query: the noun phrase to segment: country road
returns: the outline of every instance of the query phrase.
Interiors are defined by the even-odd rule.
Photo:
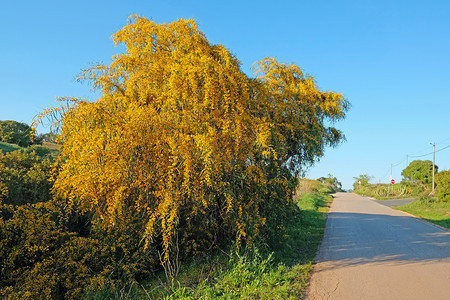
[[[329,213],[323,241],[316,259],[317,263],[314,268],[306,299],[450,299],[450,232],[415,218],[407,214],[377,203],[369,198],[347,193],[337,193],[334,200]]]

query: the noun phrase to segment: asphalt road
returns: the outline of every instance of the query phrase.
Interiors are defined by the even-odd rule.
[[[412,202],[416,200],[414,199],[394,199],[390,200],[372,200],[380,204],[391,207],[399,206],[407,204]]]
[[[331,207],[327,222],[324,238],[317,257],[306,299],[434,299],[450,299],[450,232],[420,220],[409,215],[378,203],[366,197],[362,197],[355,194],[337,193]]]

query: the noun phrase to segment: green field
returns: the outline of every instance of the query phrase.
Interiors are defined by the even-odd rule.
[[[21,149],[23,148],[17,145],[4,142],[0,142],[0,150],[4,153],[10,152]]]

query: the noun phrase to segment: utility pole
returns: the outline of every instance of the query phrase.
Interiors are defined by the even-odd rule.
[[[434,196],[435,188],[435,142],[433,142],[433,162],[432,179],[432,193]]]
[[[391,184],[392,176],[392,162],[391,164],[390,173],[390,177],[388,185],[388,188],[387,197],[389,197],[389,192]]]
[[[390,175],[390,180],[392,180],[392,166],[393,166],[391,162]]]

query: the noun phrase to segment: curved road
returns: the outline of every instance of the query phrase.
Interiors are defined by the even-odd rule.
[[[394,210],[367,198],[355,194],[337,193],[334,200],[329,213],[323,241],[317,256],[306,299],[450,299],[450,232],[420,220],[402,212]]]

